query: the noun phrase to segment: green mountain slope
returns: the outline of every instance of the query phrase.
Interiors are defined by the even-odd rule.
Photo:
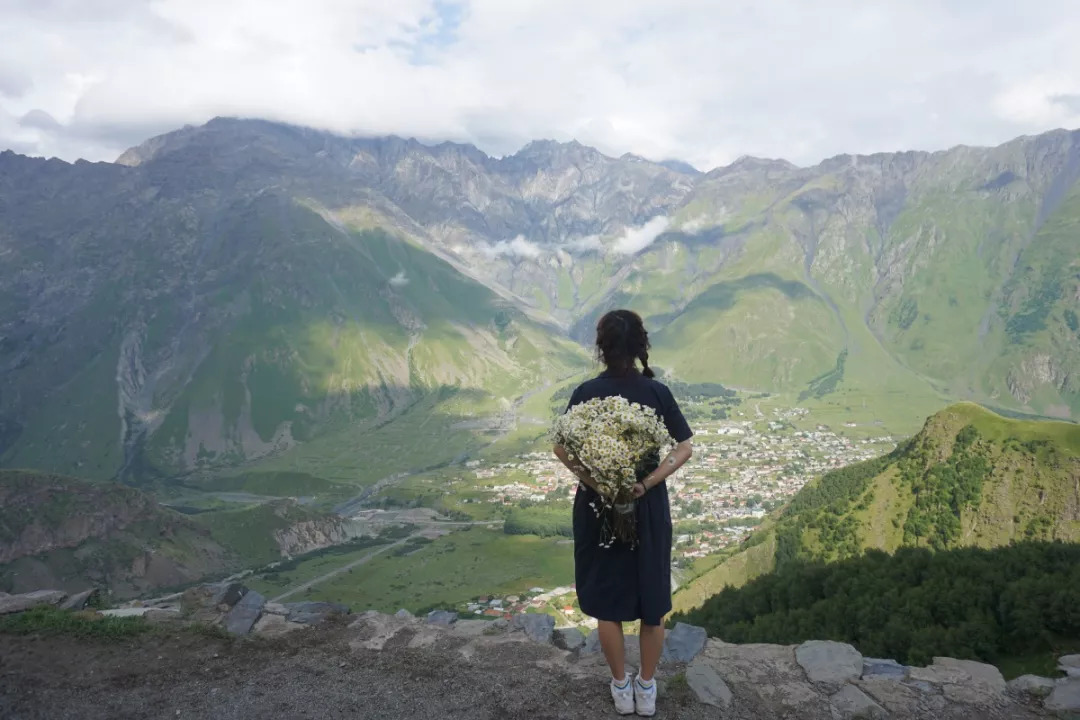
[[[738,552],[676,594],[676,610],[690,610],[727,586],[740,586],[755,578],[794,563],[835,562],[855,557],[870,549],[891,553],[906,547],[946,550],[965,547],[997,548],[1018,541],[1080,541],[1080,426],[1066,423],[1013,420],[1000,417],[972,403],[954,405],[928,419],[922,431],[888,456],[834,471],[805,487],[781,513],[755,533]]]

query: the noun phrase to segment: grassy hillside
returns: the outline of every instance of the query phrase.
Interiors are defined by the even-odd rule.
[[[1075,483],[1080,471],[1080,424],[1006,419],[976,405],[963,402],[928,418],[922,431],[888,456],[834,471],[805,487],[771,523],[754,533],[743,549],[676,594],[676,610],[690,610],[727,586],[740,586],[753,578],[797,562],[834,562],[856,557],[869,548],[891,553],[904,546],[944,550],[973,546],[991,549],[1017,541],[1080,541],[1080,496]]]

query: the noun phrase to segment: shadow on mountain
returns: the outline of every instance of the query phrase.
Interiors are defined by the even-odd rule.
[[[763,290],[776,290],[792,301],[811,300],[821,300],[806,284],[797,281],[785,280],[773,273],[761,273],[747,276],[736,280],[717,283],[694,298],[686,307],[679,311],[650,317],[649,322],[659,327],[668,324],[683,314],[705,308],[714,310],[725,311],[733,309],[742,293]]]
[[[902,548],[894,556],[874,549],[857,558],[827,564],[794,560],[738,589],[728,588],[707,600],[702,607],[672,619],[705,626],[711,635],[733,643],[799,643],[813,638],[849,642],[867,656],[893,658],[903,663],[924,665],[937,655],[993,662],[1080,647],[1080,543],[1027,541],[992,549],[968,548],[935,552],[919,548]]]

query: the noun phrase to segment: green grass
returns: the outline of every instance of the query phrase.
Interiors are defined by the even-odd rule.
[[[268,568],[244,581],[247,586],[262,593],[268,597],[274,597],[290,589],[363,557],[389,542],[387,539],[358,538],[352,542],[323,549],[289,561],[281,561],[278,567]]]
[[[273,532],[285,529],[298,522],[323,518],[322,513],[294,504],[284,505],[279,502],[273,502],[237,509],[207,512],[192,517],[193,521],[208,529],[211,535],[216,541],[235,552],[247,563],[253,565],[263,565],[281,559],[281,551],[273,536]]]
[[[507,536],[497,529],[476,528],[442,537],[410,554],[399,557],[381,556],[312,590],[303,599],[343,602],[356,610],[374,609],[390,613],[402,608],[415,612],[437,606],[453,606],[483,594],[522,592],[534,586],[549,588],[573,582],[573,545],[550,539],[541,539],[534,536]]]
[[[24,635],[31,634],[72,636],[80,638],[90,638],[112,640],[128,638],[145,634],[153,630],[152,626],[140,617],[121,618],[96,616],[88,613],[76,613],[62,610],[49,606],[39,606],[21,613],[0,616],[0,633]]]

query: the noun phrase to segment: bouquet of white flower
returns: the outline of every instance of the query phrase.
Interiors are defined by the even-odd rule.
[[[566,448],[571,457],[585,467],[594,479],[600,494],[600,508],[593,502],[592,507],[597,516],[604,515],[601,546],[610,547],[615,538],[636,546],[636,527],[632,486],[658,464],[661,450],[672,442],[664,424],[652,408],[628,401],[621,396],[609,396],[577,404],[555,421],[552,432],[556,443]]]

